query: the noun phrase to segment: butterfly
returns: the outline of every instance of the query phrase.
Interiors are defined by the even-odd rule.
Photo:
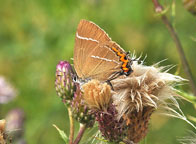
[[[129,76],[133,71],[131,66],[132,65],[132,61],[129,56],[129,53],[125,52],[117,43],[111,40],[111,39],[106,32],[93,22],[85,20],[81,20],[77,28],[75,39],[74,54],[74,67],[78,77],[83,80],[88,79],[96,79],[100,81],[110,81],[116,78],[121,75]]]

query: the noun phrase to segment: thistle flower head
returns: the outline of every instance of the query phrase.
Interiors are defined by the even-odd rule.
[[[91,109],[97,109],[102,110],[107,109],[107,108],[111,101],[111,90],[110,86],[106,83],[101,83],[100,81],[96,80],[92,80],[82,86],[83,92],[84,90],[83,98],[87,104]]]
[[[166,100],[174,98],[176,94],[172,84],[185,80],[180,77],[170,74],[166,72],[162,72],[163,68],[158,68],[154,66],[145,66],[136,62],[132,64],[133,72],[130,76],[126,77],[119,77],[111,82],[112,83],[115,93],[113,93],[113,104],[115,104],[118,112],[118,116],[117,116],[119,120],[123,118],[126,122],[127,128],[127,140],[130,142],[137,143],[143,139],[147,133],[149,121],[152,113],[158,108],[164,106],[168,107]]]
[[[57,94],[65,103],[70,104],[71,99],[72,100],[74,93],[74,88],[75,88],[73,80],[73,71],[71,65],[70,66],[69,62],[65,61],[61,61],[57,64],[56,69],[56,78],[55,85]]]
[[[112,103],[112,97],[111,90],[110,86],[106,83],[101,83],[100,81],[96,80],[92,80],[86,83],[87,84],[82,85],[83,94],[83,98],[85,102],[90,109],[92,109],[92,113],[94,114],[96,119],[95,119],[98,123],[99,129],[103,137],[112,142],[118,142],[122,141],[125,134],[125,124],[123,120],[117,120],[117,113],[118,113],[115,107]]]

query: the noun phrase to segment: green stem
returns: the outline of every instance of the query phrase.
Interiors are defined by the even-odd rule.
[[[84,124],[80,124],[80,129],[78,134],[73,144],[78,144],[80,141],[87,127],[86,124],[82,125]]]
[[[177,49],[180,56],[181,61],[184,69],[185,74],[186,74],[188,79],[194,95],[196,96],[196,85],[195,85],[193,76],[191,72],[190,67],[186,58],[181,42],[174,28],[170,22],[169,21],[167,17],[164,13],[162,13],[164,9],[162,5],[160,4],[158,0],[152,0],[153,3],[155,8],[155,12],[159,13],[161,14],[161,18],[163,22],[166,26],[171,36],[175,43]]]
[[[72,108],[68,107],[68,110],[70,122],[70,131],[69,140],[69,144],[73,144],[74,132],[74,123],[71,109]]]

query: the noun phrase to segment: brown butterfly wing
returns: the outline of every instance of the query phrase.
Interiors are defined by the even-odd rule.
[[[119,72],[122,64],[123,63],[119,61],[119,58],[114,51],[112,51],[110,47],[115,47],[119,50],[125,52],[114,42],[112,42],[110,37],[99,27],[95,24],[91,22],[85,20],[81,20],[78,26],[76,34],[74,52],[74,67],[78,76],[83,79],[89,78],[96,79],[103,81],[106,81],[113,73],[118,72]]]

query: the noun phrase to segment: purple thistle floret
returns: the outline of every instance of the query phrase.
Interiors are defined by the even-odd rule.
[[[99,130],[101,131],[103,137],[112,142],[118,143],[123,140],[126,134],[127,130],[126,131],[125,121],[122,120],[124,119],[116,120],[117,112],[114,105],[112,104],[111,103],[106,112],[102,111],[98,111],[95,113],[96,121],[97,121],[99,126]]]
[[[57,64],[56,69],[56,78],[55,85],[57,94],[62,100],[65,104],[70,104],[71,101],[74,95],[74,91],[75,87],[73,80],[74,73],[72,68],[69,62],[65,61],[61,61]]]

